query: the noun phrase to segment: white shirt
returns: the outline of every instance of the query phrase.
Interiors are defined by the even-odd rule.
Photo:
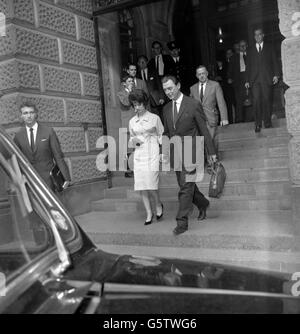
[[[158,65],[158,74],[161,76],[165,75],[164,74],[164,65],[162,55],[159,55],[158,57],[157,55],[155,60]]]
[[[203,85],[203,96],[204,96],[206,88],[207,82],[207,81],[204,83],[199,82],[199,97],[201,93],[201,85]]]
[[[38,126],[38,123],[35,123],[32,127],[33,131],[34,143],[36,143],[36,139]],[[30,134],[31,136],[30,127],[26,126],[27,135],[30,146],[31,145]]]
[[[261,46],[261,50],[263,50],[264,42],[263,42],[260,44],[256,43],[256,47],[258,52],[259,52],[259,44]]]
[[[141,71],[141,75],[143,80],[146,81],[148,80],[148,68],[143,69]]]
[[[176,64],[177,61],[178,63],[180,59],[179,56],[177,57],[173,57],[173,59]]]
[[[245,72],[246,70],[246,65],[244,59],[244,53],[246,56],[246,53],[240,52],[240,72]]]
[[[174,103],[175,101],[177,109],[177,113],[179,113],[181,105],[183,98],[183,94],[181,93],[177,100],[173,100]]]

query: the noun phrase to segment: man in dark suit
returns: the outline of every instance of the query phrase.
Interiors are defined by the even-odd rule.
[[[245,86],[247,89],[252,88],[255,125],[255,131],[256,133],[261,131],[262,124],[262,120],[264,120],[264,125],[266,129],[272,127],[271,119],[272,109],[272,86],[278,83],[279,79],[279,69],[275,53],[270,44],[264,42],[264,33],[262,29],[255,29],[254,35],[256,43],[252,49],[248,53],[246,64],[246,82]]]
[[[169,73],[176,76],[180,82],[181,84],[181,90],[184,94],[188,94],[189,92],[189,86],[190,88],[189,81],[190,79],[188,73],[188,65],[187,63],[181,54],[181,51],[179,45],[176,41],[172,41],[168,43],[167,42],[167,46],[170,51],[170,54],[174,63],[172,67],[172,69],[173,73]]]
[[[50,176],[50,172],[54,165],[54,161],[55,161],[64,177],[65,181],[63,188],[67,188],[71,180],[68,168],[64,160],[64,157],[56,134],[52,128],[41,124],[37,122],[38,114],[36,106],[29,103],[27,103],[22,105],[20,109],[21,113],[21,117],[25,124],[25,126],[16,133],[14,140],[17,145],[42,178],[51,189],[54,190],[54,186]]]
[[[211,161],[216,161],[216,154],[213,142],[206,126],[206,118],[202,108],[199,102],[182,94],[180,90],[180,83],[176,77],[172,76],[167,76],[162,79],[164,91],[171,101],[164,108],[164,136],[170,139],[175,136],[181,138],[182,146],[182,157],[185,157],[184,146],[183,142],[186,135],[192,138],[190,150],[188,154],[192,153],[194,159],[197,151],[196,140],[196,136],[204,136],[205,143],[207,147]],[[179,159],[179,166],[175,165],[178,159],[175,155],[177,151],[171,144],[170,152],[170,166],[175,169],[178,184],[180,188],[179,195],[179,209],[176,217],[177,225],[173,232],[176,235],[183,233],[188,229],[188,215],[192,205],[195,204],[199,210],[198,220],[203,220],[206,216],[206,210],[210,203],[199,190],[193,178],[196,172],[196,168],[191,170]],[[165,162],[168,160],[169,152],[166,151],[166,145],[163,144],[163,159]]]
[[[160,81],[156,73],[151,73],[147,65],[148,63],[148,58],[144,55],[140,55],[137,62],[138,66],[137,77],[144,82],[147,86],[151,111],[161,117],[162,106],[167,99],[162,88]]]
[[[151,75],[157,74],[160,80],[161,80],[163,76],[171,74],[175,74],[174,62],[171,56],[169,55],[163,55],[162,52],[163,48],[161,43],[155,40],[152,44],[152,50],[154,57],[149,61],[148,66]]]
[[[231,61],[229,65],[228,74],[228,83],[233,85],[235,94],[236,106],[236,113],[235,122],[237,123],[245,121],[244,108],[244,101],[246,97],[246,90],[245,86],[246,80],[246,70],[247,48],[247,43],[245,40],[241,40],[239,44],[240,46],[240,54],[234,54]]]

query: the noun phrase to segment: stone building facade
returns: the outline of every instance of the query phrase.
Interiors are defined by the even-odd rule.
[[[35,101],[40,111],[40,120],[53,126],[57,132],[71,172],[74,185],[69,191],[73,196],[66,196],[71,207],[87,211],[89,207],[88,201],[101,196],[101,189],[106,188],[105,175],[97,171],[95,162],[98,152],[95,147],[95,142],[102,133],[101,105],[94,28],[92,18],[93,7],[91,0],[0,0],[0,12],[4,13],[6,20],[6,36],[0,38],[0,121],[12,134],[20,126],[18,106],[25,100]],[[300,115],[299,111],[300,97],[300,0],[278,0],[280,30],[285,39],[282,44],[282,53],[284,81],[289,87],[285,95],[287,125],[291,138],[289,146],[291,181],[293,192],[293,207],[295,229],[300,235]],[[118,20],[117,12],[112,12],[98,17],[102,68],[103,98],[109,133],[117,138],[121,120],[116,94],[120,83],[120,63]],[[138,26],[138,53],[150,54],[152,40],[166,41],[174,37],[172,29],[174,25],[172,21],[175,1],[169,0],[145,4],[145,1],[126,1],[127,5],[143,4],[132,9]],[[123,0],[118,0],[111,3],[122,4]],[[197,4],[200,0],[192,0],[191,3]],[[101,1],[104,5],[112,2]]]
[[[289,145],[290,169],[293,198],[293,218],[296,233],[300,236],[300,151],[300,69],[300,0],[278,0],[280,25],[281,33],[286,37],[282,44],[282,48],[283,70],[284,80],[290,87],[285,94],[286,104],[286,110],[287,126],[288,130],[291,135],[291,139]]]
[[[67,198],[71,207],[86,211],[88,203],[84,204],[85,198],[105,187],[104,174],[99,172],[96,167],[96,141],[102,134],[101,106],[99,88],[99,79],[95,43],[94,25],[92,18],[92,1],[80,0],[50,0],[46,1],[34,0],[0,0],[0,12],[4,13],[6,20],[6,29],[5,36],[0,37],[0,90],[1,94],[0,103],[0,123],[12,134],[20,127],[19,107],[25,101],[35,102],[39,111],[39,120],[54,127],[58,136],[70,170],[74,186],[70,188]]]

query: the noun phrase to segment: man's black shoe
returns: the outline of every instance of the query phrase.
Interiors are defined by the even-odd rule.
[[[206,211],[209,206],[209,202],[206,207],[199,209],[199,214],[197,219],[198,221],[202,221],[202,220],[206,219]]]
[[[178,227],[178,226],[173,230],[173,234],[176,236],[181,234],[187,231],[189,229],[186,227]]]
[[[255,129],[255,133],[257,133],[261,132],[261,127],[260,126],[256,126]]]
[[[135,175],[134,174],[133,172],[125,172],[125,178],[131,178]]]

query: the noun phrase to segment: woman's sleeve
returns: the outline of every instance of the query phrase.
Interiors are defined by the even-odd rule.
[[[162,145],[162,138],[164,131],[164,127],[161,121],[160,117],[157,117],[157,125],[156,123],[157,131],[158,141],[159,145]]]
[[[132,123],[133,122],[129,121],[129,132],[130,136],[129,140],[128,145],[129,148],[133,148],[133,144],[132,140],[135,135],[134,131],[132,127]]]

